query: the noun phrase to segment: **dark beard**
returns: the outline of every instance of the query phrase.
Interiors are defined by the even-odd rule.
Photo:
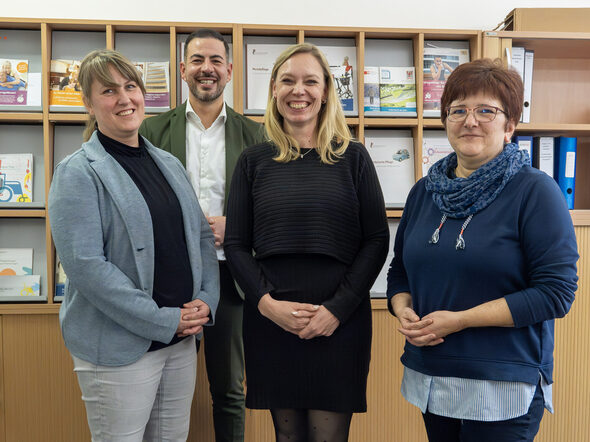
[[[198,81],[193,79],[189,82],[187,82],[188,88],[189,86],[190,93],[200,101],[205,102],[210,102],[214,101],[222,95],[224,91],[224,88],[219,88],[219,86],[216,90],[209,92],[202,92],[198,90]]]

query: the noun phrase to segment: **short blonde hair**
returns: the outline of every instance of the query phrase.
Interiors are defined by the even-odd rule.
[[[144,97],[146,92],[140,72],[129,60],[118,51],[106,49],[91,51],[82,61],[79,68],[78,79],[84,100],[89,103],[92,90],[92,86],[95,80],[106,86],[117,86],[108,67],[113,66],[123,77],[136,83],[141,90]],[[84,132],[83,137],[84,141],[87,141],[95,130],[96,120],[94,116],[89,115]]]
[[[275,160],[281,162],[287,162],[300,158],[300,147],[298,142],[284,131],[283,124],[283,119],[278,110],[276,101],[273,95],[273,86],[276,82],[278,71],[283,64],[294,55],[303,53],[313,55],[319,63],[322,69],[327,93],[326,98],[326,103],[322,104],[318,117],[317,138],[317,149],[322,163],[333,164],[346,150],[352,137],[346,122],[339,98],[336,92],[333,79],[327,60],[318,48],[314,44],[304,43],[291,46],[279,55],[274,65],[269,86],[268,102],[264,120],[265,127],[269,140],[278,148],[279,152]]]

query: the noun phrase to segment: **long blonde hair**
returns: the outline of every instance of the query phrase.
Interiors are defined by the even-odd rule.
[[[276,82],[278,71],[283,64],[294,55],[302,53],[309,53],[316,58],[322,69],[327,92],[326,103],[322,105],[318,116],[317,139],[317,149],[322,163],[333,164],[345,152],[352,137],[344,116],[327,60],[318,48],[314,44],[304,43],[291,46],[279,55],[274,65],[271,75],[266,113],[264,119],[265,128],[269,139],[277,147],[279,152],[275,160],[279,162],[289,162],[300,157],[300,146],[295,138],[286,133],[283,128],[283,119],[278,110],[276,101],[273,96],[273,86]]]
[[[112,77],[109,67],[112,66],[125,78],[135,82],[145,97],[145,89],[140,72],[129,60],[118,51],[106,49],[91,51],[86,56],[81,63],[78,77],[78,81],[80,85],[85,103],[90,103],[91,91],[92,85],[96,79],[102,84],[106,86],[116,86],[117,84]],[[93,115],[89,115],[83,135],[84,142],[90,138],[96,127],[96,119]]]

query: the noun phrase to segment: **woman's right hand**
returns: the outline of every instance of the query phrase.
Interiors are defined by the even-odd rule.
[[[411,294],[407,292],[402,292],[395,295],[391,300],[392,310],[399,321],[401,326],[398,330],[401,334],[405,336],[407,341],[414,346],[433,346],[442,343],[443,339],[430,332],[425,332],[424,329],[433,323],[433,319],[421,319],[412,308],[412,303]]]
[[[203,325],[209,322],[210,320],[208,311],[206,314],[201,309],[190,307],[192,308],[181,308],[180,321],[176,331],[177,336],[182,337],[199,334],[203,331]]]
[[[285,330],[294,334],[298,334],[302,330],[308,325],[312,317],[317,313],[319,306],[305,303],[286,301],[281,301],[273,299],[267,292],[260,300],[258,304],[258,308],[261,314],[272,321]]]

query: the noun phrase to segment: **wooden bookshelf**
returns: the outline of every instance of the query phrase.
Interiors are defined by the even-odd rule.
[[[5,123],[42,123],[43,119],[43,114],[39,112],[40,113],[28,112],[0,112],[0,124]]]
[[[580,290],[572,312],[565,321],[558,321],[557,339],[563,341],[556,348],[557,414],[545,420],[538,440],[545,442],[556,440],[583,440],[588,406],[584,401],[590,393],[583,370],[590,356],[587,317],[590,312],[587,251],[590,244],[590,137],[589,105],[583,101],[590,87],[586,72],[590,72],[590,34],[527,32],[507,32],[485,33],[469,30],[390,29],[384,28],[296,26],[217,23],[107,21],[56,19],[0,19],[0,30],[30,31],[39,42],[39,60],[43,86],[41,111],[0,111],[0,134],[9,128],[17,138],[34,131],[42,133],[38,153],[41,163],[35,165],[35,179],[42,183],[37,208],[0,206],[0,231],[22,231],[35,245],[35,253],[43,257],[47,299],[39,303],[0,303],[0,358],[11,363],[0,365],[0,441],[49,440],[71,442],[89,439],[84,410],[69,354],[63,345],[58,324],[59,299],[54,298],[55,252],[45,205],[55,164],[78,147],[82,139],[76,141],[86,119],[83,112],[56,113],[49,110],[49,63],[55,51],[73,35],[83,45],[98,41],[97,47],[118,48],[123,34],[147,34],[163,41],[170,66],[170,108],[179,104],[179,37],[201,27],[216,29],[232,41],[234,110],[245,111],[245,44],[253,38],[286,39],[293,42],[346,40],[355,44],[357,59],[357,113],[346,118],[355,135],[363,142],[365,130],[407,130],[413,135],[416,179],[421,177],[423,131],[444,129],[439,119],[422,117],[423,43],[431,40],[466,41],[472,60],[481,56],[499,56],[514,43],[535,49],[535,76],[561,93],[556,106],[554,94],[538,86],[534,92],[534,108],[531,123],[519,126],[520,132],[578,136],[577,196],[581,194],[579,206],[572,213],[580,248]],[[427,440],[419,412],[404,401],[399,393],[403,340],[396,332],[397,324],[387,311],[385,299],[373,299],[373,354],[368,390],[369,413],[353,417],[351,441]],[[392,51],[403,51],[416,70],[417,116],[410,118],[365,115],[362,102],[364,86],[362,72],[366,58],[374,48],[376,40],[391,45]],[[190,441],[214,440],[207,381],[202,352],[199,356],[197,387],[192,410]],[[246,442],[270,442],[274,438],[268,412],[247,410]],[[394,224],[402,215],[402,209],[386,211]],[[30,409],[38,410],[39,420],[30,421]],[[579,405],[578,409],[563,407],[564,400]],[[262,121],[261,115],[249,115],[254,121]],[[567,391],[567,399],[557,392]]]
[[[0,29],[7,29],[34,32],[39,42],[40,69],[42,77],[42,110],[29,113],[26,108],[0,112],[0,124],[34,124],[42,126],[43,138],[43,164],[36,164],[35,179],[39,170],[43,170],[44,179],[42,209],[46,200],[55,164],[54,153],[61,152],[55,157],[61,159],[67,154],[56,139],[56,130],[65,125],[83,125],[87,118],[85,112],[53,112],[49,105],[49,66],[52,58],[80,59],[88,51],[102,47],[120,49],[133,60],[135,53],[146,53],[146,44],[150,51],[158,52],[170,62],[170,108],[175,107],[179,102],[179,73],[177,67],[180,55],[178,37],[200,27],[214,28],[231,39],[233,47],[233,60],[234,108],[238,111],[245,111],[245,45],[253,39],[263,39],[274,42],[278,40],[292,43],[310,41],[320,44],[324,42],[329,45],[342,40],[356,48],[356,113],[347,116],[347,121],[355,137],[364,142],[365,127],[386,131],[390,129],[407,129],[411,131],[414,142],[416,181],[421,175],[422,130],[426,127],[442,128],[440,121],[422,118],[422,62],[424,41],[433,40],[463,41],[470,49],[472,58],[477,58],[481,52],[481,35],[478,31],[463,30],[391,29],[303,26],[250,25],[217,23],[208,24],[198,23],[148,22],[89,20],[31,19],[0,20]],[[372,42],[378,40],[391,45],[390,51],[405,51],[406,63],[415,67],[416,73],[418,115],[413,118],[401,118],[385,116],[365,116],[362,101],[364,87],[362,75],[366,43],[368,52]],[[55,254],[48,221],[45,223],[49,304],[53,302],[53,270]],[[248,115],[255,121],[262,122],[262,115]],[[398,218],[401,211],[388,211],[393,218]],[[32,216],[30,212],[21,212],[23,217]],[[77,146],[73,144],[68,147],[72,152]]]
[[[483,43],[483,57],[501,58],[507,66],[512,46],[519,46],[534,51],[534,64],[530,123],[517,125],[517,133],[542,136],[564,136],[577,137],[578,141],[576,163],[575,211],[590,209],[590,132],[590,102],[587,98],[590,94],[590,82],[587,74],[590,70],[590,33],[514,31],[484,32]],[[575,223],[584,216],[574,215]]]
[[[556,321],[555,370],[555,388],[553,396],[556,413],[543,419],[537,441],[575,440],[588,440],[587,424],[588,406],[583,398],[590,396],[590,383],[585,381],[579,382],[578,374],[586,364],[590,353],[590,340],[586,339],[587,325],[586,319],[590,311],[590,303],[586,302],[590,291],[589,285],[590,269],[588,258],[590,247],[590,146],[590,103],[587,99],[590,89],[590,77],[586,74],[590,69],[590,33],[521,31],[492,32],[483,33],[483,56],[494,58],[499,57],[507,64],[507,49],[510,54],[513,46],[521,46],[535,51],[531,106],[531,123],[517,125],[517,134],[555,136],[572,136],[578,138],[576,167],[575,210],[570,211],[576,230],[580,259],[578,263],[579,287],[572,310],[565,319]],[[543,10],[546,26],[553,22],[553,11]],[[579,424],[568,425],[564,422],[571,418]],[[584,338],[574,343],[574,336],[584,334]],[[552,222],[550,218],[539,222]],[[586,31],[590,30],[586,21]]]

